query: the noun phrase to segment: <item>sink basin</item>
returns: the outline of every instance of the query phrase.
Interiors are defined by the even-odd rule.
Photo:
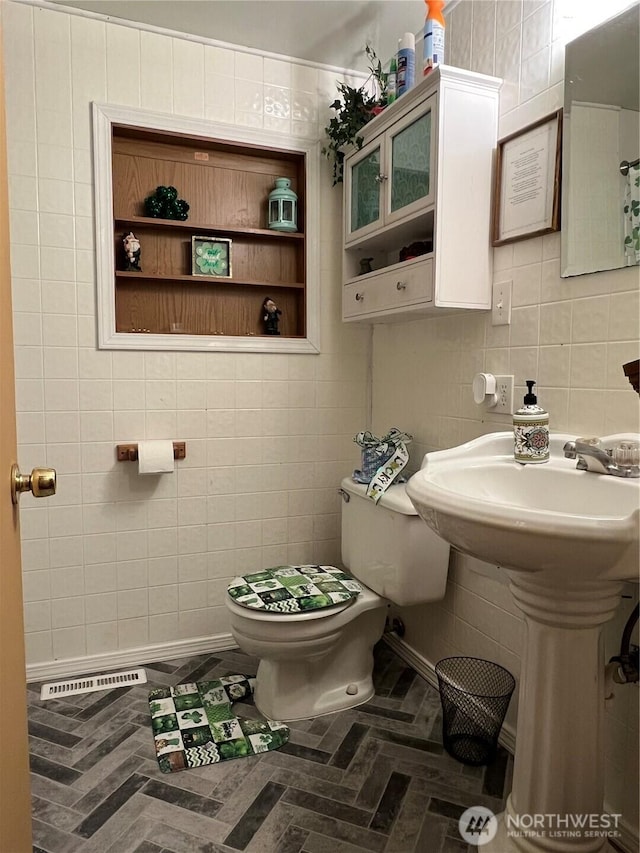
[[[407,483],[407,493],[421,516],[432,529],[457,549],[490,563],[516,571],[562,573],[562,578],[637,580],[639,567],[640,479],[625,479],[576,469],[576,461],[563,457],[563,445],[576,436],[551,434],[550,459],[547,463],[522,465],[513,460],[513,433],[490,433],[455,448],[426,454],[421,468]],[[608,437],[621,439],[629,436]]]

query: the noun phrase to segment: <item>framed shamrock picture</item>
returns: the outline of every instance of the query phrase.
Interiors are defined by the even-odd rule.
[[[231,277],[231,239],[205,236],[192,236],[192,276]]]

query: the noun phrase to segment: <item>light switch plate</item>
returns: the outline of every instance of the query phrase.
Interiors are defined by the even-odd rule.
[[[493,283],[492,296],[492,325],[494,326],[511,324],[511,309],[512,281]]]

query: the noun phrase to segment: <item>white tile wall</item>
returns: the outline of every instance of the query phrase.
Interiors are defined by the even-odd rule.
[[[323,160],[321,197],[322,287],[322,354],[317,356],[210,353],[137,353],[97,351],[96,330],[90,101],[99,100],[320,138],[335,90],[335,73],[206,44],[8,1],[2,10],[5,47],[17,397],[20,465],[25,469],[46,463],[59,469],[59,493],[41,507],[28,497],[22,503],[27,660],[32,664],[229,632],[223,601],[228,580],[237,573],[283,562],[336,560],[339,554],[337,484],[358,459],[351,435],[368,424],[366,382],[370,336],[340,325],[339,283],[340,189],[332,188],[328,163]],[[174,474],[150,482],[137,478],[133,467],[115,463],[115,443],[146,438],[186,439],[187,457]]]
[[[103,653],[228,631],[223,599],[227,581],[233,574],[282,561],[333,560],[338,556],[337,482],[354,463],[353,434],[367,424],[369,332],[340,324],[340,199],[324,163],[321,201],[322,355],[310,356],[98,352],[96,345],[89,101],[98,100],[319,138],[335,93],[335,72],[189,41],[9,1],[3,5],[20,465],[55,464],[59,472],[59,494],[42,508],[23,497],[23,560],[27,656],[31,663]],[[414,433],[413,465],[427,449],[450,446],[506,424],[493,416],[481,420],[471,398],[471,379],[478,370],[514,373],[519,392],[528,376],[537,376],[553,429],[592,433],[638,429],[638,406],[619,365],[638,356],[638,281],[631,270],[566,279],[559,278],[559,234],[498,248],[494,253],[495,281],[513,280],[512,325],[493,328],[485,315],[455,316],[375,328],[373,355],[373,427],[397,425]],[[500,135],[505,135],[561,106],[565,42],[597,23],[603,5],[564,0],[464,0],[455,7],[447,25],[447,62],[503,77]],[[518,676],[523,624],[499,572],[454,560],[444,602],[404,612],[408,642],[432,662],[451,653],[474,653],[497,660]],[[623,689],[607,713],[607,793],[609,803],[637,828],[637,690]],[[151,487],[113,459],[114,443],[143,438],[186,438],[189,455],[176,474]],[[607,648],[615,649],[627,609],[607,629]],[[627,5],[627,0],[609,0],[607,15]]]
[[[538,378],[540,402],[549,410],[551,430],[591,435],[640,430],[640,405],[620,366],[640,356],[639,277],[635,269],[560,279],[560,239],[555,233],[494,250],[494,281],[513,281],[512,325],[493,328],[489,314],[453,316],[375,327],[373,351],[373,427],[377,432],[394,425],[413,433],[412,464],[417,467],[425,451],[452,446],[487,431],[510,429],[510,420],[491,415],[481,416],[471,397],[471,380],[477,370],[515,374],[516,400],[523,394],[525,378]],[[480,71],[492,69],[502,78],[500,137],[562,106],[562,50],[564,43],[596,23],[592,15],[598,4],[579,4],[569,0],[529,3],[516,0],[464,0],[455,7],[447,23],[448,62]],[[459,557],[452,562],[446,598],[443,603],[405,610],[406,641],[431,662],[452,654],[486,655],[519,676],[522,622],[499,571],[485,566],[481,575],[468,567],[478,563]],[[607,711],[607,801],[638,832],[638,693],[634,686],[618,689],[616,698]],[[634,603],[623,599],[617,619],[607,627],[607,656],[618,653],[621,631]],[[601,17],[615,13],[628,3],[618,0],[600,8]],[[516,723],[516,702],[512,702],[507,722]],[[628,591],[637,598],[637,588]]]

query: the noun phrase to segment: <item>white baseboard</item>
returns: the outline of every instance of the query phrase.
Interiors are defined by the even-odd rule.
[[[388,645],[407,663],[430,684],[438,690],[438,681],[435,672],[435,665],[394,633],[390,632],[384,634],[384,638]],[[638,829],[621,818],[619,822],[618,829],[620,836],[614,839],[618,848],[626,853],[637,853],[640,841]],[[515,751],[516,741],[516,732],[514,727],[504,724],[499,739],[500,744],[513,755]],[[609,814],[616,812],[605,803],[604,812]]]
[[[67,659],[27,665],[26,670],[27,682],[38,682],[46,680],[59,680],[66,677],[88,674],[157,661],[162,661],[189,656],[230,650],[238,646],[230,633],[218,635],[151,645],[138,648]]]
[[[431,685],[438,691],[438,681],[435,671],[435,664],[427,659],[394,633],[390,632],[384,634],[384,639],[390,647]],[[513,755],[515,750],[516,736],[515,730],[511,725],[503,724],[499,738],[499,743]]]

